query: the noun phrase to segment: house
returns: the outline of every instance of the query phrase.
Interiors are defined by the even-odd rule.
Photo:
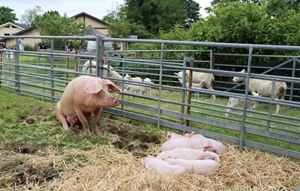
[[[75,21],[81,21],[85,22],[85,24],[90,30],[90,35],[106,37],[108,33],[108,28],[107,30],[108,23],[97,18],[84,12],[82,12],[71,17],[75,19]],[[18,24],[9,22],[0,26],[0,32],[0,36],[19,35],[25,36],[28,35],[38,36],[40,35],[39,31],[37,31],[35,26],[30,26],[24,27],[27,25],[24,25],[22,29],[21,24]],[[0,42],[5,42],[7,47],[11,47],[15,46],[16,42],[16,39],[5,38],[1,38]],[[36,39],[25,38],[25,45],[33,46],[41,42],[41,39],[34,38]],[[5,27],[10,25],[14,25],[10,27]],[[2,28],[7,29],[5,30],[1,30]],[[3,34],[1,34],[1,31],[3,31]]]
[[[13,34],[21,31],[26,29],[30,27],[30,26],[23,24],[12,22],[8,22],[6,23],[5,23],[1,25],[0,26],[0,36],[9,36]]]
[[[108,35],[108,28],[107,30],[108,23],[102,20],[95,17],[84,12],[80,12],[82,13],[77,14],[71,17],[73,18],[77,21],[83,21],[86,25],[87,26],[91,26],[99,32],[105,35]]]

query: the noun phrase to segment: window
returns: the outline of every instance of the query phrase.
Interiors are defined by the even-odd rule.
[[[10,34],[8,33],[4,33],[4,36],[10,36]]]
[[[5,28],[10,28],[10,25],[6,25],[8,26],[5,26]]]

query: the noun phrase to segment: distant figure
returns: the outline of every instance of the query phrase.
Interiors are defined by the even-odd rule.
[[[19,49],[20,51],[24,51],[24,47],[25,43],[24,38],[20,39],[19,40]]]
[[[73,48],[73,44],[72,41],[70,41],[67,48],[68,51],[72,51],[74,47]]]

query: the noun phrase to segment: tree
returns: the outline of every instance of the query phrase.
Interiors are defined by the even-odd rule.
[[[288,10],[293,12],[298,13],[300,9],[300,1],[298,0],[266,0],[266,4],[267,11],[270,15],[274,16],[281,17],[283,16],[284,12]]]
[[[200,13],[199,15],[200,5],[198,3],[193,0],[182,0],[183,5],[185,10],[187,14],[187,19],[186,19],[188,22],[190,24],[198,20],[199,20]]]
[[[86,34],[87,30],[85,30],[86,27],[84,22],[80,22],[78,23],[72,18],[67,17],[66,13],[62,16],[56,11],[49,11],[41,15],[36,17],[36,24],[37,28],[40,32],[41,35],[60,36],[66,36],[75,34],[78,35],[82,35]]]
[[[217,4],[220,3],[225,3],[234,2],[238,2],[247,3],[252,2],[258,5],[262,5],[263,1],[264,0],[213,0],[211,3],[212,6]]]
[[[141,24],[152,34],[156,35],[160,29],[169,30],[177,23],[184,24],[187,18],[187,14],[184,8],[181,0],[166,0],[162,1],[158,0],[146,0],[148,1],[140,0],[125,0],[125,12],[128,19],[130,23],[134,23]]]
[[[36,18],[36,17],[40,15],[44,12],[41,8],[41,7],[36,5],[35,8],[31,9],[26,9],[24,14],[21,16],[21,20],[20,21],[25,24],[33,26],[34,24],[35,26]]]
[[[86,27],[84,22],[77,22],[72,18],[67,17],[66,13],[62,16],[56,11],[49,11],[47,12],[46,12],[42,15],[38,15],[36,18],[36,26],[41,35],[55,36],[59,36],[80,35],[84,35],[89,31]],[[62,47],[63,47],[66,42],[63,40],[58,39],[60,40],[55,39],[54,42],[55,46]]]
[[[124,6],[117,6],[116,10],[111,11],[106,15],[102,19],[108,23],[109,23],[108,28],[108,32],[109,36],[114,37],[119,37],[126,38],[130,36],[128,35],[138,35],[139,38],[148,38],[150,37],[150,33],[146,30],[144,26],[138,23],[128,21],[127,17],[124,10]]]
[[[225,6],[218,4],[211,9],[212,13],[205,19],[201,19],[194,24],[190,32],[192,40],[197,41],[219,42],[232,43],[260,44],[281,45],[299,45],[300,39],[299,31],[300,31],[299,21],[300,13],[296,14],[291,11],[285,11],[283,18],[272,18],[266,14],[266,7],[251,3],[232,2]],[[240,54],[249,53],[244,49],[213,48],[215,52],[219,52],[242,53]],[[247,60],[242,60],[244,59],[234,57],[235,60],[226,60],[226,56],[222,56],[222,60],[216,60],[216,62],[239,63],[247,63]],[[273,58],[265,57],[263,58],[253,58],[253,63],[267,63],[273,61],[270,59],[277,59],[273,62],[278,62],[279,58]],[[255,53],[259,53],[268,55],[273,54],[283,54],[278,51],[270,50],[257,50],[256,48]],[[232,59],[233,57],[228,57],[228,59]]]
[[[2,6],[0,6],[0,25],[1,25],[7,22],[13,22],[19,19],[16,18],[16,14],[12,12],[14,11],[14,10],[8,7]]]

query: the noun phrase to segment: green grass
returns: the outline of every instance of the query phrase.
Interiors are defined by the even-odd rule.
[[[241,126],[242,124],[242,119],[241,115],[242,111],[235,110],[235,112],[230,114],[228,118],[224,117],[225,107],[227,104],[228,98],[219,98],[216,100],[211,100],[208,95],[201,95],[200,98],[193,98],[192,106],[191,111],[191,115],[207,119],[235,124]],[[291,116],[297,118],[300,116],[300,110],[295,108],[283,107],[282,111],[279,116],[274,115],[276,107],[275,104],[272,109],[273,113],[271,117],[272,120],[277,120],[280,122],[272,122],[269,124],[273,127],[278,127],[282,130],[270,129],[271,132],[278,132],[299,137],[299,133],[293,133],[282,131],[286,129],[290,130],[299,131],[299,127],[282,123],[283,122],[289,122],[298,124],[300,120],[282,118],[282,116]],[[253,116],[246,116],[245,125],[247,128],[266,129],[268,115],[269,105],[267,104],[260,103],[258,108],[254,110],[262,113],[260,114],[253,114]],[[170,101],[180,102],[182,94],[178,92],[163,90],[161,97],[162,97],[161,108],[172,111],[181,112],[181,106],[178,104],[165,103],[163,100]],[[259,135],[245,134],[245,139],[263,143],[266,141],[271,145],[293,150],[300,151],[299,145],[272,139],[267,139]],[[240,138],[240,132],[217,126],[191,121],[190,126],[197,128],[201,128],[210,131],[235,137]],[[124,100],[131,102],[151,106],[157,108],[158,106],[158,101],[126,96],[124,96]],[[142,115],[150,115],[156,117],[157,113],[143,110],[128,106],[124,106],[124,109],[135,112]],[[127,123],[131,123],[137,126],[143,125],[143,122],[118,117],[117,120]],[[165,115],[160,116],[165,120],[177,123],[181,123],[181,120],[177,117]],[[70,141],[68,139],[68,133],[65,137],[59,138],[60,142],[58,143],[58,147],[67,145]],[[48,80],[40,80],[34,83],[43,86],[51,87]],[[34,58],[22,56],[20,60],[34,63]],[[63,83],[55,83],[55,88],[63,90],[66,85]],[[36,91],[42,91],[38,88],[29,86],[21,86],[24,88]],[[158,91],[154,88],[151,96],[158,99]],[[57,77],[65,78],[65,74],[61,72],[56,74]],[[19,124],[14,121],[10,121],[12,122],[11,126],[16,128]],[[45,71],[45,74],[41,71],[38,73],[47,76],[50,71]],[[51,90],[44,90],[45,94],[51,95]],[[38,72],[34,70],[29,70],[25,72],[32,72],[32,74],[36,74]],[[60,96],[62,92],[54,92],[54,96]],[[26,113],[26,115],[31,115],[28,111],[22,110],[22,113]],[[79,146],[81,141],[75,140],[75,141]],[[47,100],[48,98],[41,97],[41,99]],[[56,118],[53,115],[50,121]],[[55,130],[52,134],[58,134]],[[206,103],[211,103],[215,105],[209,105]],[[68,145],[72,147],[73,143]],[[258,120],[257,117],[263,118]],[[84,149],[84,146],[80,146]],[[96,138],[95,142],[98,141]],[[21,92],[23,94],[27,93]],[[241,106],[237,108],[241,108]],[[14,119],[6,119],[10,120]],[[186,106],[185,111],[186,113]]]

